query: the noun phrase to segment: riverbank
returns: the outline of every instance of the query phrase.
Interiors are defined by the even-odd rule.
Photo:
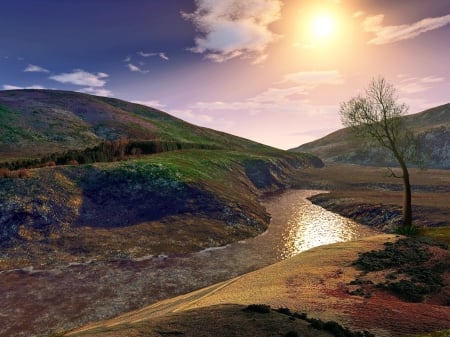
[[[266,254],[274,254],[274,259],[281,249],[274,252],[268,252],[268,245],[262,245],[252,254],[240,252],[233,256],[225,256],[220,260],[214,260],[213,254],[227,249],[209,250],[196,254],[197,260],[191,261],[184,255],[168,256],[164,254],[157,255],[141,260],[122,258],[110,261],[88,261],[78,264],[71,264],[58,268],[43,270],[29,269],[19,270],[2,274],[0,281],[3,308],[0,313],[6,322],[0,330],[0,336],[23,336],[22,332],[66,330],[90,322],[97,321],[165,299],[225,280],[262,267],[257,259]],[[347,173],[353,179],[358,176],[355,171],[330,168],[318,170],[300,170],[290,185],[294,187],[311,187],[323,189],[329,189],[339,185],[341,180],[350,179],[342,173]],[[347,186],[352,186],[348,190],[355,195],[357,191],[368,184],[374,188],[374,198],[380,199],[377,188],[388,196],[399,192],[388,190],[376,178],[381,169],[369,169],[372,174],[369,178],[373,180],[365,183],[366,175],[359,181],[350,181]],[[448,194],[445,190],[449,185],[445,171],[440,175],[432,174],[428,179],[435,178],[426,188],[434,190],[444,196]],[[248,258],[248,264],[240,268],[236,268],[236,263],[241,263],[243,255]],[[308,308],[308,301],[315,299],[304,298],[301,302]],[[246,283],[247,288],[254,289],[258,284]],[[327,292],[319,296],[325,302],[329,294]],[[321,254],[335,254],[334,250],[325,250]],[[218,266],[229,265],[230,269],[219,269]],[[340,265],[335,265],[334,270],[338,271]],[[277,262],[269,259],[266,264]],[[323,312],[328,311],[326,302]],[[236,246],[245,246],[241,241]],[[305,271],[310,265],[303,265]],[[256,301],[258,297],[253,297],[252,303]],[[346,246],[342,246],[342,250],[347,250]],[[300,276],[304,272],[297,271]],[[372,247],[368,245],[363,250]],[[34,333],[24,333],[30,336]],[[303,286],[308,290],[308,285]]]
[[[448,307],[435,303],[433,299],[420,303],[405,302],[394,295],[380,288],[371,285],[370,296],[361,296],[351,292],[358,287],[356,280],[360,279],[361,271],[353,263],[361,253],[385,248],[387,242],[393,245],[400,237],[393,235],[384,234],[349,242],[343,242],[314,248],[291,258],[245,275],[181,296],[160,302],[137,311],[128,313],[111,320],[92,324],[67,334],[67,336],[97,336],[101,337],[124,336],[159,336],[163,333],[191,336],[248,336],[252,335],[273,336],[276,331],[281,336],[333,336],[323,331],[315,331],[301,320],[284,316],[283,324],[279,324],[280,317],[275,315],[259,316],[242,314],[241,309],[250,304],[262,304],[269,305],[273,308],[287,308],[290,312],[307,313],[308,317],[319,318],[323,321],[335,321],[354,331],[367,330],[379,337],[388,336],[397,337],[437,330],[450,329],[450,314]],[[450,254],[447,250],[425,246],[420,249],[430,249],[437,259],[448,260]],[[375,285],[386,273],[369,273],[364,280],[366,291],[370,280]],[[446,280],[447,285],[450,277],[447,272]],[[447,286],[445,295],[449,294]]]
[[[401,211],[403,199],[401,179],[392,178],[386,168],[351,165],[340,165],[332,164],[318,170],[312,170],[306,169],[293,177],[291,185],[296,188],[312,188],[329,190],[330,192],[317,195],[309,199],[314,203],[326,209],[344,216],[383,232],[394,232],[395,228],[401,223]],[[423,234],[443,240],[450,244],[450,170],[428,170],[410,169],[412,191],[413,223],[420,228]]]
[[[38,265],[31,267],[0,273],[0,301],[2,305],[0,312],[4,324],[0,328],[0,336],[11,337],[42,335],[53,331],[66,330],[92,322],[103,320],[166,299],[242,275],[280,261],[314,246],[339,241],[353,240],[375,234],[371,230],[310,203],[306,198],[318,192],[291,190],[264,201],[264,207],[271,215],[272,219],[268,230],[261,235],[232,243],[218,249],[206,249],[193,253],[181,253],[171,254],[165,251],[161,254],[136,258],[124,257],[120,259],[63,264],[43,268]]]

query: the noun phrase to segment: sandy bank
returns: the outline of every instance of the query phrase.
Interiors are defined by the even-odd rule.
[[[406,303],[383,291],[375,292],[370,298],[348,295],[348,284],[360,274],[351,264],[361,252],[381,249],[384,242],[397,240],[398,236],[385,234],[356,241],[339,243],[315,248],[289,259],[245,275],[181,296],[161,302],[107,321],[96,323],[77,330],[84,331],[97,327],[118,329],[124,331],[138,322],[152,321],[151,326],[157,327],[163,321],[167,323],[168,317],[176,317],[176,321],[182,320],[195,310],[221,305],[230,304],[248,305],[254,303],[265,303],[275,308],[286,307],[292,311],[307,312],[309,316],[317,317],[325,321],[333,320],[353,330],[368,330],[379,336],[400,336],[419,332],[446,329],[450,328],[450,311],[447,307],[423,303]],[[96,336],[121,336],[116,334],[100,334]],[[204,321],[201,329],[207,329],[207,325]]]

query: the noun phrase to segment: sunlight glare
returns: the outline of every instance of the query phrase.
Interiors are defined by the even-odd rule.
[[[311,31],[311,35],[316,39],[320,39],[321,40],[329,38],[334,32],[336,24],[334,18],[329,14],[324,14],[324,13],[315,16],[312,20],[310,27]]]

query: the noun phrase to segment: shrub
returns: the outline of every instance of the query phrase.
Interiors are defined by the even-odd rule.
[[[287,332],[284,336],[285,337],[299,337],[299,334],[295,331],[291,331]]]
[[[10,173],[9,169],[4,168],[0,168],[0,177],[1,177],[5,178],[10,177]]]
[[[56,162],[54,161],[49,161],[45,163],[44,166],[48,167],[52,167],[56,166]]]
[[[244,311],[248,311],[260,313],[270,313],[271,309],[272,308],[268,305],[260,304],[250,304],[252,305],[248,305],[244,310]]]
[[[394,293],[399,297],[405,301],[410,302],[421,302],[424,300],[424,296],[429,292],[427,288],[423,286],[407,280],[403,280],[393,283],[388,283],[382,286],[382,287],[387,289]]]
[[[427,246],[438,247],[442,249],[448,249],[447,244],[424,238],[407,238],[401,239],[394,243],[385,243],[385,248],[384,250],[361,253],[356,261],[352,262],[356,267],[366,272],[395,269],[386,275],[385,282],[379,283],[375,286],[385,289],[393,293],[403,300],[411,302],[422,302],[426,295],[439,293],[444,285],[444,281],[442,275],[450,270],[450,264],[445,261],[435,261]],[[357,289],[349,294],[361,296],[365,294],[363,289]],[[352,284],[363,284],[364,281],[357,279],[349,283]]]
[[[410,236],[414,236],[418,234],[419,232],[419,228],[416,226],[401,226],[396,229],[396,233],[402,235]]]
[[[17,174],[18,178],[25,178],[30,176],[30,174],[28,170],[24,169],[20,169]]]
[[[292,314],[289,308],[282,308],[284,307],[277,309],[276,311],[283,314],[288,315],[292,315]]]

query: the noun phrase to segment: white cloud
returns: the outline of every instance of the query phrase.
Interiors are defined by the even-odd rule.
[[[282,148],[291,148],[312,140],[341,127],[338,111],[338,103],[331,99],[324,100],[322,95],[317,95],[317,90],[329,90],[328,86],[332,85],[338,87],[345,83],[342,74],[334,69],[329,71],[305,72],[298,72],[286,75],[282,81],[275,83],[269,88],[251,97],[235,101],[201,101],[191,105],[184,111],[175,112],[180,118],[219,130],[227,132]],[[226,123],[237,119],[240,123]]]
[[[146,53],[142,51],[138,52],[137,53],[137,54],[143,57],[150,57],[158,55],[158,53]]]
[[[214,122],[220,123],[222,126],[222,130],[229,129],[234,123],[221,117],[219,120],[215,120],[212,116],[204,113],[199,112],[195,112],[190,109],[180,110],[176,109],[170,111],[170,115],[171,114],[191,123],[197,124],[205,126],[212,124]]]
[[[166,105],[161,103],[157,100],[148,100],[144,101],[138,100],[134,100],[136,101],[131,101],[134,103],[144,105],[152,108],[161,109],[165,107]]]
[[[194,13],[183,13],[184,18],[193,22],[197,29],[202,35],[195,38],[195,47],[189,49],[193,52],[206,54],[206,57],[216,62],[222,62],[237,57],[249,57],[253,58],[255,62],[261,62],[266,56],[266,49],[268,45],[276,40],[279,36],[273,33],[269,29],[269,25],[280,18],[282,3],[280,0],[249,0],[245,1],[237,0],[195,0],[197,8]]]
[[[46,88],[40,85],[35,85],[24,87],[12,85],[5,84],[4,86],[3,84],[3,89],[6,90],[12,90],[29,89],[44,89]]]
[[[103,87],[107,82],[103,79],[108,77],[109,75],[105,73],[100,72],[96,74],[91,73],[84,71],[80,69],[76,69],[71,73],[64,73],[57,75],[50,76],[49,78],[58,82],[63,83],[68,83],[82,86],[95,87]]]
[[[147,73],[149,72],[148,70],[144,70],[140,68],[140,67],[130,63],[128,63],[127,66],[128,67],[130,71],[135,72],[144,73],[142,74]]]
[[[423,33],[440,28],[450,23],[450,14],[444,16],[432,18],[426,18],[411,24],[407,24],[394,26],[383,26],[384,14],[379,14],[379,15],[368,17],[364,20],[363,25],[365,31],[375,33],[376,37],[368,41],[369,44],[378,44],[376,45],[391,43],[416,37]]]
[[[123,62],[127,63],[131,62],[131,56],[127,56],[123,61]]]
[[[190,108],[197,110],[214,110],[241,111],[246,112],[251,115],[255,115],[261,112],[278,111],[288,112],[297,110],[296,105],[308,102],[308,96],[311,90],[322,85],[339,85],[345,83],[342,75],[335,69],[330,71],[302,72],[298,72],[285,75],[284,79],[276,84],[284,86],[282,87],[274,87],[266,89],[257,95],[242,101],[228,102],[217,101],[211,102],[198,102]]]
[[[104,88],[94,87],[87,87],[76,91],[86,93],[94,95],[101,96],[109,97],[113,96],[112,92],[109,90]]]
[[[424,83],[437,83],[442,82],[446,79],[444,77],[428,76],[420,80]]]
[[[159,53],[158,56],[162,59],[168,61],[169,59],[169,57],[164,53]]]
[[[331,70],[329,71],[305,71],[293,73],[285,75],[283,82],[290,82],[300,84],[306,84],[308,87],[315,86],[322,84],[341,84],[345,82],[341,74],[336,70]]]
[[[362,14],[363,16],[365,12],[361,11],[356,11],[358,12],[354,12],[352,15],[352,17],[357,18],[362,16]]]
[[[417,82],[411,82],[407,83],[404,83],[399,85],[399,91],[406,94],[412,94],[426,91],[430,89],[430,87],[422,84],[423,83]]]
[[[444,82],[445,78],[443,77],[431,76],[427,76],[422,78],[416,77],[403,77],[398,85],[399,91],[405,94],[413,94],[426,91],[432,89],[432,84]]]
[[[35,65],[29,64],[24,70],[24,72],[42,72],[47,73],[50,71],[42,67]]]
[[[146,58],[148,57],[152,57],[157,56],[166,61],[170,60],[169,59],[167,55],[163,52],[154,52],[146,53],[142,51],[141,51],[137,53],[139,55]]]

